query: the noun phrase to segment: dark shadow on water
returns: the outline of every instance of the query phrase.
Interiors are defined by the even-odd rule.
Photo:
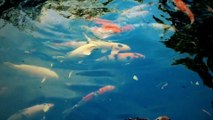
[[[177,32],[172,36],[170,40],[164,42],[164,44],[168,47],[173,49],[181,54],[186,53],[189,55],[186,58],[176,59],[173,65],[177,65],[181,64],[185,66],[189,69],[195,72],[203,79],[203,83],[207,86],[211,88],[213,88],[213,78],[212,74],[213,70],[213,52],[212,54],[213,48],[213,36],[211,30],[212,32],[213,26],[213,15],[212,11],[209,11],[207,5],[209,5],[209,7],[213,7],[213,2],[208,0],[200,1],[194,0],[191,4],[190,8],[193,12],[195,16],[195,22],[191,26],[188,19],[186,15],[185,15],[181,12],[172,12],[168,11],[172,17],[172,20],[174,24],[177,29]]]

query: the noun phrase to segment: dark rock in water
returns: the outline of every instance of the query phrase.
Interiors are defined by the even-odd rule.
[[[86,76],[95,77],[113,77],[114,76],[111,72],[103,70],[99,71],[89,71],[77,72],[76,75]]]

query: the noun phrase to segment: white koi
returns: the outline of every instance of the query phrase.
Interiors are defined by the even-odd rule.
[[[115,42],[111,42],[99,40],[93,40],[90,38],[85,34],[84,35],[87,40],[88,40],[89,44],[93,44],[94,45],[98,48],[102,50],[104,52],[109,51],[107,50],[111,50],[111,54],[116,54],[121,51],[129,51],[131,49],[128,45],[120,43]]]
[[[8,120],[18,120],[29,119],[37,115],[46,113],[51,108],[55,105],[51,103],[45,103],[43,104],[35,105],[31,107],[21,110],[9,117]]]
[[[9,66],[18,70],[24,71],[25,73],[36,76],[41,77],[44,79],[49,78],[56,78],[58,79],[59,77],[57,73],[47,68],[39,66],[32,65],[22,64],[19,65],[8,62],[3,63]],[[43,79],[42,81],[44,81]]]

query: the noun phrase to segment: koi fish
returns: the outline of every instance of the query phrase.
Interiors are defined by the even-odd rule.
[[[155,119],[156,120],[171,120],[169,117],[165,116],[161,116]]]
[[[107,92],[111,91],[115,89],[115,86],[110,85],[106,85],[108,86],[105,86],[101,88],[97,91],[97,94],[103,94]]]
[[[132,60],[141,58],[145,58],[145,56],[139,53],[134,53],[128,52],[130,53],[123,53],[111,54],[107,56],[104,56],[100,58],[96,59],[96,61],[101,61],[104,62],[102,61],[110,62],[108,61],[117,62],[115,61],[120,62],[130,62]]]
[[[31,107],[21,110],[9,117],[8,120],[16,120],[31,119],[33,117],[37,116],[38,115],[46,113],[51,108],[55,105],[51,103],[45,103],[43,104],[35,105]]]
[[[177,7],[179,9],[189,17],[191,24],[193,24],[195,20],[194,14],[192,12],[182,0],[173,0],[173,1]]]
[[[98,38],[105,39],[115,34],[112,30],[107,30],[102,27],[93,27],[83,26],[83,28],[85,28],[87,30],[91,31],[94,35],[98,37]]]
[[[91,28],[87,27],[83,27],[87,29],[87,30],[91,30],[89,31],[93,32],[93,34],[103,39],[104,39],[111,36],[112,35],[116,33],[120,33],[126,31],[132,30],[133,29],[131,25],[131,28],[130,25],[122,26],[117,25],[117,24],[112,22],[112,21],[99,18],[93,18],[92,20],[97,24],[101,24],[101,27],[93,27]]]
[[[65,110],[63,113],[65,116],[63,117],[65,117],[71,113],[72,111],[81,106],[87,102],[91,100],[95,97],[103,94],[107,92],[111,91],[115,89],[115,86],[109,85],[105,86],[100,88],[96,91],[90,93],[85,96],[76,104],[72,107]]]
[[[45,78],[54,78],[58,79],[59,77],[57,73],[56,72],[44,67],[31,65],[23,64],[21,64],[19,65],[8,62],[3,63],[9,66],[18,70],[20,70],[28,74],[35,76],[41,77],[43,78],[42,82],[43,82],[47,79]]]
[[[93,44],[94,45],[98,48],[102,50],[102,53],[104,53],[109,50],[111,50],[111,54],[115,54],[121,51],[129,51],[131,49],[128,45],[120,43],[115,42],[111,42],[99,40],[93,40],[90,38],[85,34],[84,35],[85,37],[89,43],[89,44]]]
[[[115,33],[119,33],[125,31],[134,29],[133,28],[133,26],[131,25],[120,26],[108,20],[97,18],[93,19],[95,20],[95,23],[100,24],[103,26],[99,28],[102,28],[102,31],[110,31]]]
[[[105,39],[115,34],[123,32],[132,30],[134,27],[130,25],[123,26],[119,27],[121,26],[114,26],[107,25],[99,27],[94,26],[96,27],[91,27],[91,28],[87,26],[83,26],[84,29],[85,27],[85,29],[90,31],[96,36],[102,39]]]

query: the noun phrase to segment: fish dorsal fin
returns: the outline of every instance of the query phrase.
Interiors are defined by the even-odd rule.
[[[88,42],[91,43],[93,40],[90,38],[84,33],[83,33]]]

